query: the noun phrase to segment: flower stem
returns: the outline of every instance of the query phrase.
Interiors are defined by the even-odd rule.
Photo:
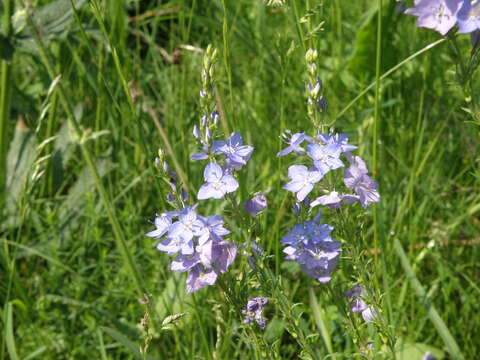
[[[6,180],[6,166],[8,134],[8,121],[10,120],[11,88],[12,80],[11,82],[13,61],[5,60],[1,60],[0,97],[0,205],[3,208]],[[3,0],[4,14],[4,33],[7,38],[10,38],[12,31],[11,17],[13,12],[13,0]]]

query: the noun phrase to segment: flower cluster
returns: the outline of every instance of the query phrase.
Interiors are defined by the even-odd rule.
[[[415,0],[413,8],[406,9],[405,13],[418,17],[417,26],[433,29],[444,35],[445,35],[457,24],[459,33],[471,33],[480,29],[480,2],[473,0]]]
[[[163,152],[159,152],[160,159],[156,162],[162,165],[162,178],[169,184],[173,191],[166,199],[178,210],[166,212],[156,217],[155,224],[156,229],[146,234],[150,237],[162,240],[156,245],[157,249],[171,255],[176,255],[170,266],[172,271],[188,272],[187,281],[187,292],[192,293],[208,285],[214,285],[219,275],[226,272],[235,259],[237,252],[237,246],[222,238],[231,232],[224,227],[224,219],[219,215],[203,216],[197,213],[196,209],[198,205],[186,206],[186,192],[182,190],[180,197],[177,191],[176,176],[169,168],[163,157]],[[197,195],[198,201],[212,198],[221,199],[227,194],[236,191],[239,185],[233,174],[247,164],[253,152],[253,147],[243,144],[243,140],[240,134],[236,132],[224,141],[214,139],[215,131],[221,115],[215,110],[214,89],[214,65],[217,60],[218,51],[208,45],[205,54],[202,73],[202,87],[200,93],[200,103],[202,114],[199,124],[194,126],[193,135],[199,146],[200,150],[191,156],[191,160],[210,160],[204,169],[204,178],[205,182],[200,188]],[[262,209],[261,199],[254,198],[246,211],[258,213],[266,206],[266,198]]]
[[[176,255],[170,266],[172,271],[189,272],[187,279],[187,292],[192,293],[208,285],[214,285],[219,275],[225,272],[235,259],[237,250],[235,245],[222,238],[230,233],[223,225],[223,218],[219,216],[210,216],[206,217],[196,214],[196,206],[186,207],[179,211],[170,211],[157,216],[154,221],[156,229],[145,235],[157,239],[165,238],[156,245],[157,249],[171,255]]]
[[[330,234],[333,230],[332,226],[320,223],[320,214],[318,214],[314,221],[308,221],[294,225],[290,232],[281,239],[282,244],[286,245],[284,252],[287,260],[293,260],[299,263],[303,272],[309,276],[323,283],[330,281],[331,277],[330,273],[334,270],[337,265],[339,256],[341,251],[341,243],[333,240]]]
[[[268,298],[262,297],[254,297],[249,299],[245,308],[242,312],[245,316],[244,323],[247,324],[254,321],[262,328],[265,328],[266,322],[262,315],[264,308],[268,302]]]
[[[325,205],[331,208],[340,206],[342,202],[347,203],[359,202],[365,209],[371,202],[377,202],[381,199],[377,190],[378,184],[369,177],[365,162],[358,156],[354,156],[350,153],[357,148],[349,143],[346,134],[319,134],[314,138],[301,133],[295,133],[287,142],[289,146],[278,153],[277,156],[283,156],[292,152],[298,155],[306,154],[312,163],[310,167],[303,165],[293,165],[289,167],[288,174],[290,181],[283,188],[295,193],[298,201],[304,201],[314,188],[315,184],[321,181],[327,173],[345,166],[340,156],[344,153],[350,165],[344,172],[344,184],[349,190],[353,190],[353,194],[349,193],[341,194],[335,191],[330,192],[317,198],[311,202],[309,206]],[[308,144],[305,150],[301,145],[305,140]]]
[[[316,62],[318,55],[316,50],[310,49],[306,52],[307,80],[306,92],[308,116],[314,126],[316,134],[312,136],[308,135],[304,132],[292,133],[288,130],[280,136],[287,146],[276,154],[280,157],[293,154],[302,159],[302,164],[291,165],[288,169],[289,182],[282,188],[295,194],[297,201],[294,207],[295,216],[299,216],[303,207],[311,208],[321,205],[333,209],[339,208],[344,204],[359,202],[363,208],[367,208],[371,203],[380,201],[380,196],[377,189],[378,185],[369,175],[364,161],[358,156],[351,154],[357,147],[348,143],[348,138],[346,134],[339,134],[334,132],[324,133],[325,124],[322,118],[327,108],[321,81],[318,76],[318,67]],[[286,260],[293,260],[299,263],[304,273],[321,282],[328,282],[331,278],[331,273],[337,265],[341,249],[341,243],[333,240],[330,234],[334,230],[332,226],[320,223],[321,211],[313,221],[305,221],[294,226],[289,234],[285,235],[281,241],[285,246]],[[343,168],[343,184],[336,188],[335,180],[339,179],[336,170]],[[317,184],[324,180],[317,197],[313,198],[312,194]]]

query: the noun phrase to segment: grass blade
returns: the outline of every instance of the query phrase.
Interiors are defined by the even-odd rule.
[[[19,360],[18,354],[16,348],[14,336],[13,325],[13,309],[12,304],[11,302],[7,304],[6,309],[6,314],[5,335],[5,339],[9,356],[10,356],[11,360]]]

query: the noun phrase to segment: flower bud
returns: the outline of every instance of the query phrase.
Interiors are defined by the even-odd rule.
[[[317,50],[311,49],[312,48],[308,49],[306,53],[305,58],[307,62],[308,63],[312,63],[316,61],[318,57],[318,53]]]
[[[262,193],[258,193],[260,194],[256,194],[253,198],[248,201],[245,202],[244,207],[247,212],[252,216],[256,216],[267,207],[267,200],[264,194]]]
[[[214,110],[216,111],[213,111],[211,115],[212,123],[214,125],[216,125],[218,122],[220,116],[218,112],[218,111]]]
[[[197,125],[195,124],[193,128],[193,133],[194,137],[198,140],[199,139],[201,134],[200,135],[200,131]]]

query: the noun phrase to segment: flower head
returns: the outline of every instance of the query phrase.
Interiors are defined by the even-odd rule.
[[[329,134],[318,134],[317,139],[325,145],[336,145],[340,147],[340,151],[343,153],[344,152],[349,152],[357,149],[357,146],[352,145],[348,143],[348,136],[345,134],[330,132]]]
[[[146,236],[154,238],[159,238],[163,236],[168,230],[171,224],[172,224],[172,220],[173,214],[165,213],[158,216],[155,218],[154,223],[156,227],[156,229],[152,231],[147,233]]]
[[[339,158],[342,151],[342,146],[335,143],[331,143],[323,146],[318,144],[309,144],[307,147],[307,153],[313,160],[315,168],[323,175],[324,175],[331,170],[334,170],[344,166],[343,162]]]
[[[204,178],[206,183],[202,185],[199,191],[197,196],[200,201],[205,199],[212,198],[218,199],[223,198],[225,194],[233,192],[237,189],[239,185],[233,176],[228,174],[224,174],[224,172],[221,167],[217,164],[213,163],[209,163],[205,168],[204,173]]]
[[[290,177],[291,181],[284,186],[283,188],[289,191],[296,193],[297,199],[302,202],[305,198],[313,189],[314,184],[318,182],[322,179],[323,175],[322,173],[314,169],[309,169],[305,166],[301,165],[291,165],[288,170],[288,176]]]
[[[258,193],[251,199],[245,202],[244,206],[245,210],[246,211],[252,216],[256,216],[267,207],[267,200],[264,194],[262,193]]]
[[[463,5],[458,13],[457,17],[459,29],[459,33],[470,33],[476,30],[480,29],[480,2],[477,0],[464,0]]]
[[[418,17],[417,26],[424,27],[436,30],[442,35],[446,35],[450,29],[454,26],[457,21],[457,15],[464,1],[465,0],[415,0],[415,6],[406,10],[405,13]]]
[[[344,177],[344,184],[350,189],[354,190],[363,208],[367,208],[370,203],[380,201],[380,196],[377,190],[378,184],[367,175],[368,171],[364,161],[358,156],[351,156],[350,159],[351,166],[345,170]],[[346,198],[347,202],[356,200],[356,197],[350,197]]]
[[[262,315],[264,308],[268,302],[268,298],[262,297],[254,297],[249,299],[246,306],[242,312],[245,316],[244,323],[246,324],[255,321],[261,328],[265,328],[266,322]]]
[[[212,148],[212,151],[216,154],[223,154],[227,156],[228,162],[231,167],[238,168],[246,164],[248,161],[253,151],[253,146],[243,145],[243,140],[241,134],[235,131],[226,141],[214,141]]]
[[[213,268],[205,268],[202,264],[198,264],[192,268],[189,273],[187,277],[187,293],[192,293],[199,290],[208,285],[212,285],[217,281],[218,275]]]
[[[277,157],[281,157],[293,152],[298,155],[306,151],[305,150],[305,149],[300,146],[304,141],[309,139],[311,140],[312,139],[304,134],[306,133],[295,133],[287,140],[288,146],[279,152],[277,153]]]

